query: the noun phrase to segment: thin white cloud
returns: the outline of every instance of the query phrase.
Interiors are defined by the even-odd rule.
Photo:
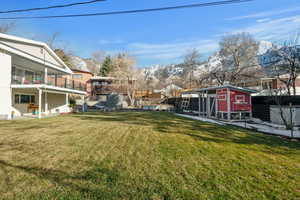
[[[96,41],[99,42],[97,43],[101,45],[116,44],[121,44],[126,43],[124,41],[120,39],[112,40],[101,39],[101,40]]]
[[[169,63],[180,62],[184,54],[189,50],[193,48],[199,49],[197,50],[204,55],[210,55],[219,48],[218,43],[220,36],[225,35],[220,33],[213,36],[213,39],[200,39],[175,41],[166,43],[128,43],[124,44],[122,51],[126,51],[137,58],[137,59],[153,63]],[[258,19],[251,24],[234,30],[230,29],[227,30],[227,33],[249,32],[251,34],[258,40],[263,40],[275,42],[282,42],[282,41],[294,39],[295,35],[300,31],[300,15],[294,15],[296,16],[283,17],[275,19],[269,18],[262,18]],[[109,53],[115,53],[120,51],[114,50]]]
[[[132,43],[128,45],[128,49],[131,54],[139,58],[148,59],[152,59],[161,61],[166,60],[173,62],[171,61],[177,61],[189,50],[193,48],[195,48],[200,51],[199,52],[203,54],[207,54],[211,53],[216,50],[217,50],[218,46],[218,43],[214,40],[192,40],[188,41],[174,42],[161,44],[139,43]]]
[[[240,16],[226,19],[229,20],[238,20],[249,19],[264,18],[274,16],[276,16],[288,13],[300,11],[300,7],[291,7],[293,8],[289,8],[278,10],[274,10],[262,12],[260,12],[248,15]]]
[[[130,53],[141,59],[154,60],[159,63],[160,62],[167,62],[171,63],[173,62],[180,61],[182,57],[189,49],[194,48],[198,49],[201,53],[206,55],[212,53],[218,49],[218,35],[216,35],[214,40],[204,40],[204,39],[166,43],[161,44],[157,43],[152,44],[146,43],[133,43],[129,44],[127,48]],[[295,15],[297,16],[284,17],[276,19],[264,18],[260,20],[249,26],[228,32],[234,33],[243,32],[248,32],[253,35],[254,35],[257,40],[262,40],[273,41],[281,42],[281,41],[293,39],[298,31],[300,31],[300,15]]]
[[[292,39],[289,37],[293,37],[296,33],[300,31],[300,15],[295,15],[297,16],[285,17],[281,18],[267,21],[259,23],[256,23],[253,25],[233,31],[233,33],[242,32],[248,32],[256,37],[257,39],[262,40],[280,41],[285,40]]]
[[[261,23],[266,22],[271,20],[271,18],[262,18],[264,19],[260,19],[256,20],[256,22]]]

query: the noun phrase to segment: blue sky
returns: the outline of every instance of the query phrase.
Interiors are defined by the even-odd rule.
[[[43,39],[55,32],[60,32],[60,42],[65,44],[75,55],[89,58],[92,52],[99,50],[112,54],[121,51],[125,51],[136,57],[138,66],[146,66],[156,64],[178,63],[190,48],[196,48],[206,57],[218,49],[218,42],[224,34],[246,31],[254,35],[257,40],[278,41],[290,39],[300,30],[300,0],[256,0],[251,2],[233,5],[225,5],[217,7],[209,7],[159,12],[95,17],[60,19],[28,20],[16,21],[17,27],[13,34],[36,39]],[[121,10],[149,8],[171,6],[193,3],[211,2],[216,0],[122,0],[107,0],[105,2],[68,8],[17,14],[1,15],[4,16],[26,16],[101,12]],[[1,10],[36,7],[82,1],[80,0],[54,0],[50,1],[42,0],[11,0],[1,4]]]

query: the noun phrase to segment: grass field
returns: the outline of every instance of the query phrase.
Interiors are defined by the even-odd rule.
[[[268,199],[300,199],[300,144],[296,142],[290,142],[271,136],[248,132],[244,130],[231,127],[224,127],[181,118],[167,113],[140,113],[93,113],[70,115],[38,120],[0,121],[0,199],[152,199],[156,200],[163,199],[253,199],[257,200]]]

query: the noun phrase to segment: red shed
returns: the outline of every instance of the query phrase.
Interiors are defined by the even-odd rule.
[[[243,120],[248,119],[252,117],[252,110],[251,93],[255,93],[256,91],[244,88],[227,85],[215,87],[200,89],[192,90],[194,91],[190,93],[197,93],[199,96],[199,115],[204,116],[210,118],[214,118],[232,121],[235,120]]]

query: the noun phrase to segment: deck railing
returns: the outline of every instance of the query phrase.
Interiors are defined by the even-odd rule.
[[[94,85],[92,89],[94,94],[109,94],[114,92],[119,93],[125,93],[123,94],[127,93],[127,87],[123,85],[119,84],[108,84],[106,85]]]
[[[44,76],[34,76],[30,77],[18,76],[14,74],[12,74],[12,84],[22,85],[26,85],[35,84],[33,85],[43,84],[62,88],[71,89],[83,91],[86,91],[86,84],[81,82],[70,79],[56,75],[48,75],[47,77],[47,81],[45,81]]]

